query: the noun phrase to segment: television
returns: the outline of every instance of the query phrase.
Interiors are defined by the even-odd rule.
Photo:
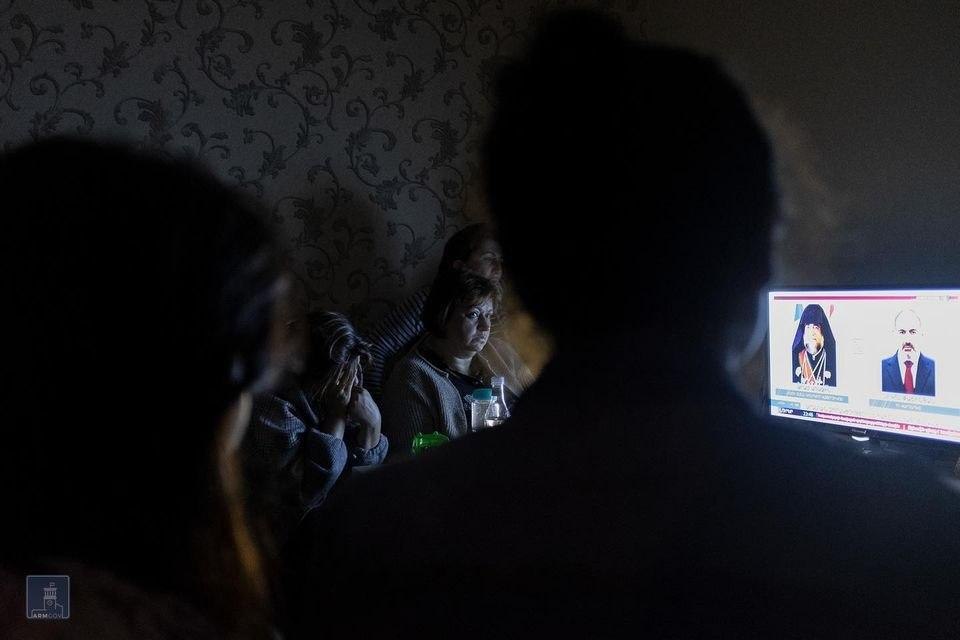
[[[853,435],[901,437],[914,441],[960,444],[960,289],[837,289],[773,290],[768,292],[768,388],[769,410],[773,416],[816,423],[821,428],[846,429]]]

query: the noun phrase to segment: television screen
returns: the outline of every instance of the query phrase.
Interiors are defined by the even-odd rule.
[[[769,394],[771,415],[864,430],[960,443],[960,289],[942,290],[828,290],[772,291],[768,293],[769,327]]]

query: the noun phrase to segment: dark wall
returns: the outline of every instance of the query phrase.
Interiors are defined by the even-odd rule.
[[[960,230],[960,9],[955,2],[823,1],[723,2],[687,0],[644,3],[644,30],[653,39],[692,46],[721,55],[764,106],[790,167],[796,207],[788,203],[788,217],[779,270],[781,280],[806,283],[863,283],[960,282],[960,266],[954,256]]]
[[[312,306],[347,310],[361,323],[381,315],[390,303],[429,281],[445,239],[483,210],[477,189],[476,146],[490,106],[490,78],[497,61],[522,42],[536,11],[557,4],[482,0],[306,0],[285,2],[261,0],[0,0],[0,138],[6,146],[62,133],[125,139],[173,155],[200,158],[224,179],[254,193],[272,213],[290,251],[291,264]],[[630,14],[637,2],[586,2]]]
[[[496,63],[520,46],[537,11],[568,2],[468,0],[306,0],[282,2],[238,0],[0,0],[0,138],[5,146],[60,133],[121,138],[171,154],[199,158],[225,179],[255,194],[272,213],[290,251],[291,264],[311,305],[347,310],[361,322],[377,318],[394,301],[429,281],[444,240],[466,222],[483,216],[482,196],[477,189],[476,146],[491,106],[489,84]],[[960,37],[960,13],[955,4],[850,2],[757,2],[582,0],[623,16],[637,35],[718,53],[758,100],[781,150],[788,194],[778,256],[778,280],[795,283],[946,281],[960,207]],[[589,90],[589,78],[570,78],[571,90]]]

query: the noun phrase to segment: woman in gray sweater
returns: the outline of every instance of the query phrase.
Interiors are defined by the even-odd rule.
[[[477,388],[489,387],[493,376],[504,376],[508,407],[532,380],[531,374],[510,346],[489,337],[500,303],[499,288],[490,280],[464,270],[449,270],[438,274],[424,306],[423,317],[426,334],[395,367],[385,387],[382,406],[384,431],[395,444],[394,453],[409,453],[412,440],[416,433],[440,432],[453,439],[469,432],[469,422],[464,397]]]

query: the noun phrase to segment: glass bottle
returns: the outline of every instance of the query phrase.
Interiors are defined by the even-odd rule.
[[[497,426],[505,421],[510,415],[506,400],[505,379],[501,376],[496,376],[491,379],[492,394],[491,403],[487,410],[485,421],[485,426]]]
[[[490,385],[493,389],[493,395],[496,396],[496,402],[500,407],[500,420],[501,422],[510,417],[510,410],[507,406],[507,388],[506,381],[503,376],[494,376],[490,381]]]

